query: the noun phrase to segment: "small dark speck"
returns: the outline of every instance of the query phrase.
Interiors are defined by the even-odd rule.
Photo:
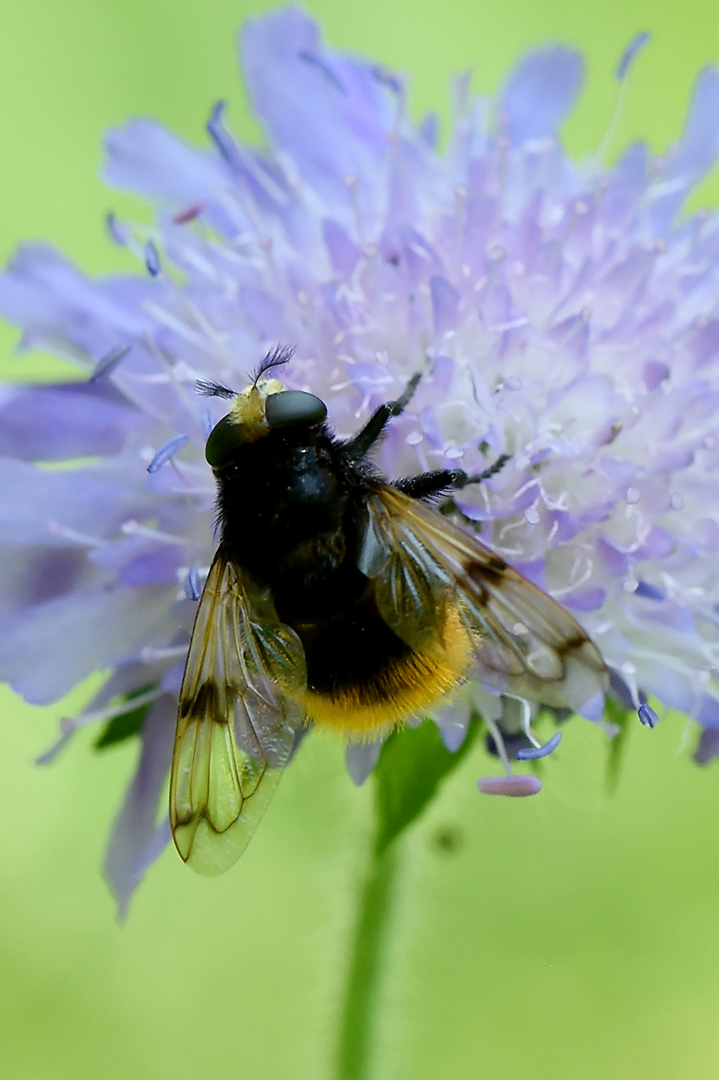
[[[460,829],[454,826],[445,826],[437,829],[431,837],[431,845],[435,850],[444,854],[453,854],[458,852],[463,845],[464,841],[463,835]]]

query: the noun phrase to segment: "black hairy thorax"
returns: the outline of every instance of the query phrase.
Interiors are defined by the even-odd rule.
[[[255,442],[241,446],[226,467],[216,472],[222,541],[231,560],[251,573],[259,585],[269,589],[278,617],[299,635],[305,651],[309,689],[319,692],[336,692],[341,688],[361,686],[389,664],[409,654],[410,650],[378,615],[372,585],[357,567],[366,514],[366,500],[374,474],[369,464],[350,456],[341,442],[333,438],[324,424],[307,429],[271,432]]]
[[[248,570],[259,584],[270,588],[280,620],[291,622],[332,617],[357,601],[366,590],[367,580],[356,567],[363,521],[363,505],[368,488],[368,468],[349,458],[342,444],[331,436],[324,424],[298,430],[272,431],[257,441],[240,446],[228,464],[216,473],[218,482],[218,507],[222,541],[232,561]]]

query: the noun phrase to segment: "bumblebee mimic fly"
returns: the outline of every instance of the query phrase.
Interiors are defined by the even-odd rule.
[[[420,380],[415,375],[399,400],[380,405],[354,437],[341,441],[327,424],[327,406],[310,392],[287,390],[272,372],[290,361],[291,350],[276,349],[265,358],[249,387],[238,393],[214,383],[199,385],[200,392],[232,400],[231,411],[210,431],[205,454],[217,480],[220,541],[199,602],[182,683],[170,786],[170,817],[175,842],[182,859],[201,872],[215,875],[230,867],[245,849],[303,729],[310,724],[339,731],[349,740],[372,740],[444,703],[470,677],[504,693],[552,705],[582,707],[606,682],[606,669],[598,651],[579,624],[555,602],[464,529],[452,523],[429,504],[431,498],[488,478],[507,462],[502,457],[481,476],[443,468],[391,483],[379,474],[368,458],[390,420],[404,410]]]

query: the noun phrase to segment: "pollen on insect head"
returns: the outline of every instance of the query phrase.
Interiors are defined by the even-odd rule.
[[[242,425],[244,441],[253,442],[267,434],[269,429],[267,423],[265,413],[265,405],[268,397],[286,390],[282,381],[272,378],[254,382],[240,393],[235,396],[230,413],[235,423]]]

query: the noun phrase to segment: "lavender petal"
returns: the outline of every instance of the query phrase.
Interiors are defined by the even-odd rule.
[[[125,917],[132,894],[150,865],[162,853],[170,838],[169,823],[166,817],[158,823],[157,818],[159,801],[166,782],[168,763],[173,743],[177,710],[176,700],[171,695],[164,695],[155,705],[145,719],[141,736],[141,751],[136,772],[112,830],[105,862],[105,874],[118,903],[118,914],[121,919]]]
[[[510,77],[503,91],[500,108],[506,134],[514,145],[554,134],[574,103],[583,82],[584,64],[580,54],[559,45],[529,53],[520,63]]]

